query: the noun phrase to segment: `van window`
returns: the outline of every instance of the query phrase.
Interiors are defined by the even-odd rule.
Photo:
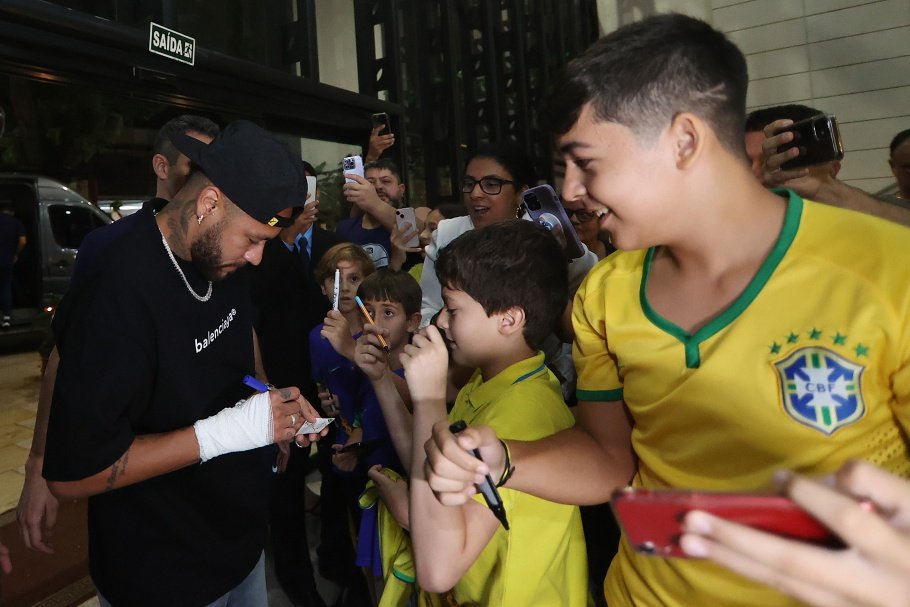
[[[78,249],[83,239],[91,230],[106,224],[99,215],[84,207],[69,205],[50,205],[48,209],[53,236],[58,245],[63,248]]]

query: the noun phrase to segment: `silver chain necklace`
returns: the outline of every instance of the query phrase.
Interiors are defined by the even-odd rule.
[[[204,296],[200,296],[194,291],[177,261],[163,234],[162,235],[162,242],[167,253],[174,266],[181,277],[186,287],[192,296],[197,300],[201,302],[207,302],[211,298],[212,292],[212,281],[208,281],[208,290]]]

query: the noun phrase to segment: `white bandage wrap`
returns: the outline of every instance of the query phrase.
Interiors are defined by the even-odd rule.
[[[263,392],[255,395],[246,400],[240,401],[232,407],[224,409],[211,417],[195,422],[194,428],[199,446],[200,458],[202,463],[224,454],[249,450],[274,443],[272,413],[269,393]]]

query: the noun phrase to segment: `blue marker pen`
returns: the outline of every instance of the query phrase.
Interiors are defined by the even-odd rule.
[[[270,384],[266,384],[251,375],[245,375],[243,379],[243,383],[248,386],[259,392],[267,392],[273,388]]]

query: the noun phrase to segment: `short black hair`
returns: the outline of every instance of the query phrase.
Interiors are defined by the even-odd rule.
[[[545,228],[533,222],[518,219],[499,222],[466,233],[458,237],[441,251],[435,265],[436,273],[441,285],[463,291],[480,304],[488,316],[517,306],[524,310],[526,321],[523,337],[531,348],[539,349],[547,335],[554,331],[568,301],[568,276],[564,253],[554,236]]]
[[[910,138],[910,129],[906,129],[898,133],[892,140],[890,144],[890,154],[893,155],[894,151],[901,145]]]
[[[751,112],[747,115],[744,132],[748,133],[753,132],[763,131],[764,127],[777,120],[788,119],[798,122],[823,113],[822,111],[805,105],[797,104],[787,104],[758,109]]]
[[[171,141],[174,134],[185,134],[191,131],[207,136],[213,139],[219,134],[220,129],[216,123],[205,117],[196,115],[186,114],[173,118],[165,123],[158,131],[153,147],[153,154],[160,154],[167,158],[170,165],[174,165],[179,157],[180,152]]]
[[[361,300],[388,301],[401,304],[407,316],[421,312],[422,294],[420,286],[414,278],[408,272],[382,268],[367,276],[358,287],[357,293]]]
[[[371,169],[383,170],[387,170],[394,175],[400,184],[402,182],[401,171],[395,162],[388,158],[381,158],[369,162],[364,165],[364,171]]]
[[[522,146],[515,141],[507,140],[495,143],[489,142],[480,144],[467,158],[466,165],[476,158],[490,158],[498,163],[509,172],[517,191],[524,187],[531,187],[537,184],[537,176],[533,161]]]
[[[546,130],[556,137],[568,132],[577,121],[584,105],[590,103],[598,120],[621,124],[646,141],[653,141],[679,112],[691,112],[706,121],[726,148],[739,156],[744,150],[743,129],[748,78],[746,62],[742,52],[720,32],[701,20],[674,13],[653,16],[620,28],[597,41],[580,56],[571,61],[548,95],[544,110],[540,113]]]

